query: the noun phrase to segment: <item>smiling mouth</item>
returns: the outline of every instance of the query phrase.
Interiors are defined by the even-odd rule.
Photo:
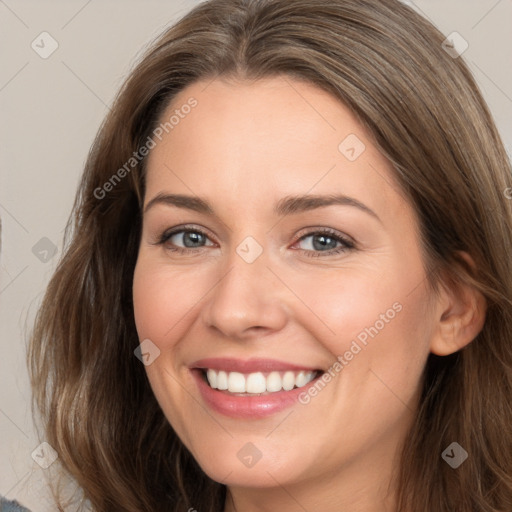
[[[203,380],[213,389],[237,396],[263,396],[284,391],[289,391],[306,386],[322,374],[323,370],[307,371],[280,371],[262,372],[244,373],[200,368]]]

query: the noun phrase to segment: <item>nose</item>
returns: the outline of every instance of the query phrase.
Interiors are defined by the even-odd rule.
[[[280,330],[285,326],[288,316],[286,289],[273,272],[268,268],[266,259],[262,256],[252,263],[247,263],[235,253],[230,259],[229,264],[217,283],[208,295],[208,300],[202,308],[202,320],[210,329],[214,329],[233,340],[241,340],[256,336],[262,336]]]

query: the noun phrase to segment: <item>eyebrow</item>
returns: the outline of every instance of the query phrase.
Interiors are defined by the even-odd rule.
[[[299,213],[333,205],[341,205],[354,207],[370,215],[379,221],[381,220],[374,211],[364,204],[354,198],[344,195],[309,195],[291,196],[287,196],[279,200],[274,206],[274,214],[281,216],[285,216]],[[207,200],[199,197],[180,194],[172,194],[160,193],[150,200],[144,209],[144,214],[153,207],[158,204],[169,205],[194,211],[203,214],[215,216],[215,211]]]

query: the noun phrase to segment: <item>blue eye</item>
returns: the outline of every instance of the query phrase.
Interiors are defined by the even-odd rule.
[[[159,244],[170,244],[169,250],[184,253],[205,247],[204,242],[209,240],[206,234],[197,228],[191,229],[180,228],[175,230],[164,232],[159,241]],[[177,246],[179,240],[184,247]]]
[[[330,229],[325,228],[318,231],[313,231],[303,236],[298,240],[297,244],[308,239],[312,239],[306,245],[308,249],[300,249],[307,257],[318,257],[335,255],[351,249],[355,248],[354,243],[335,231]]]
[[[323,257],[335,255],[355,248],[355,243],[334,230],[327,228],[322,229],[310,232],[302,236],[294,245],[310,239],[306,244],[306,248],[298,249],[308,257]],[[183,254],[186,253],[199,253],[206,247],[215,245],[211,241],[206,233],[199,229],[194,227],[187,228],[182,226],[163,233],[157,243],[161,245],[165,245],[167,250]]]

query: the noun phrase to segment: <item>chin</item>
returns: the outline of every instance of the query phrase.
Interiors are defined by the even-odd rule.
[[[213,480],[226,485],[232,486],[266,488],[276,486],[278,481],[281,485],[300,479],[306,470],[304,466],[305,460],[297,453],[291,459],[276,446],[269,446],[268,439],[265,446],[265,440],[253,442],[240,440],[231,440],[230,446],[218,444],[204,448],[205,454],[196,453],[194,457],[204,472]],[[265,456],[266,452],[270,456]]]

